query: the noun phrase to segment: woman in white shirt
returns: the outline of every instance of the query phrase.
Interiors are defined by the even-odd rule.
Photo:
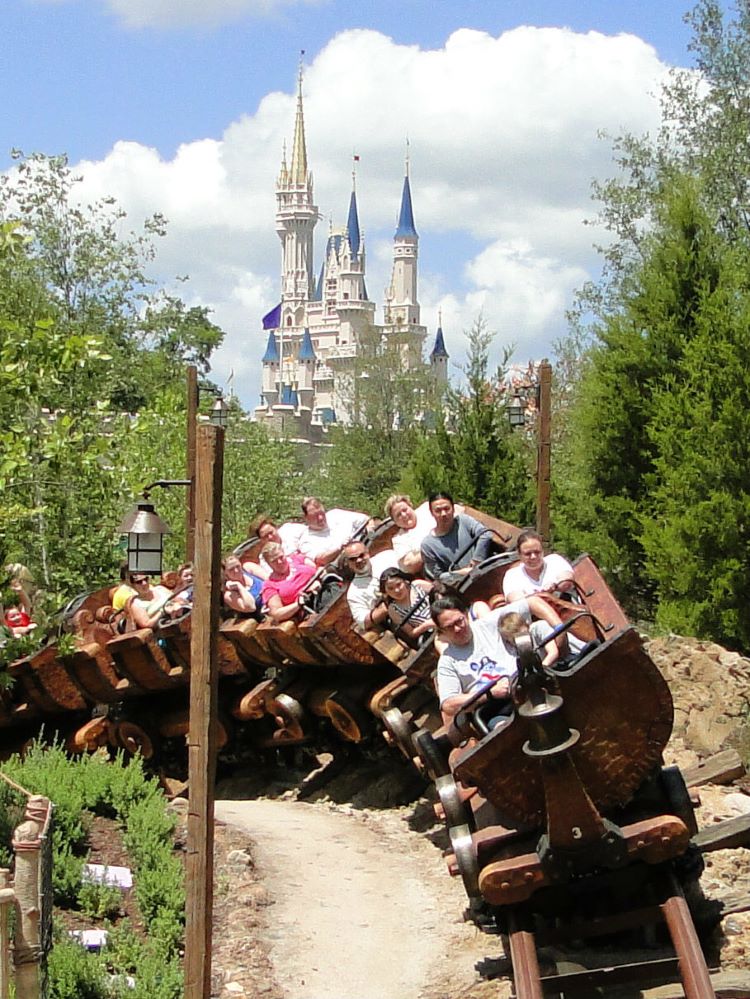
[[[503,592],[507,601],[511,602],[536,593],[575,590],[573,567],[565,558],[554,553],[544,556],[542,537],[535,531],[530,529],[520,533],[515,546],[521,560],[507,571],[503,580]]]

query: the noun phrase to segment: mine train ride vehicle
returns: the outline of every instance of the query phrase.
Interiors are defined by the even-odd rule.
[[[661,765],[674,720],[671,693],[593,562],[586,554],[574,563],[575,599],[546,596],[583,650],[560,669],[544,668],[529,638],[518,637],[519,675],[512,714],[488,733],[478,713],[466,708],[444,727],[434,688],[437,656],[432,639],[413,648],[389,631],[355,632],[342,578],[329,574],[304,620],[279,623],[226,615],[220,624],[219,752],[232,759],[289,746],[374,742],[382,737],[436,783],[438,815],[445,821],[451,845],[447,857],[449,872],[463,880],[469,917],[483,929],[508,935],[518,999],[541,999],[542,995],[611,994],[626,972],[606,968],[603,993],[593,972],[545,978],[540,972],[535,940],[558,941],[665,923],[677,957],[639,963],[640,980],[667,980],[678,967],[687,999],[703,999],[715,995],[697,938],[690,906],[702,865],[692,804],[679,769]],[[179,754],[188,729],[188,687],[190,672],[190,614],[162,621],[154,629],[122,630],[107,588],[73,600],[64,611],[60,633],[36,653],[9,666],[14,685],[0,693],[0,747],[10,753],[40,729],[61,735],[71,751],[90,751],[107,744],[161,762]],[[474,510],[468,511],[493,531],[496,552],[459,585],[467,603],[501,593],[503,575],[514,562],[518,528]],[[388,546],[395,527],[387,521],[367,540],[370,555]],[[260,542],[253,538],[235,550],[241,559],[257,559]]]

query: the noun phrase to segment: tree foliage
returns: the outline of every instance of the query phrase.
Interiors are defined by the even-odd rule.
[[[506,352],[501,365],[494,374],[489,371],[489,349],[494,337],[480,316],[467,333],[469,348],[467,364],[464,369],[465,385],[447,390],[443,411],[437,413],[435,429],[422,435],[409,466],[406,481],[419,496],[443,489],[450,491],[455,498],[517,523],[528,523],[533,513],[532,455],[524,433],[514,433],[507,419],[508,387],[504,368],[511,354]]]
[[[334,427],[329,431],[328,447],[318,467],[308,475],[308,491],[319,495],[328,503],[375,513],[380,511],[386,498],[396,489],[425,428],[434,422],[434,413],[440,406],[442,387],[436,383],[428,364],[423,360],[412,341],[401,340],[395,335],[383,336],[378,328],[374,327],[359,342],[360,349],[350,375],[340,378],[341,392],[350,421],[349,427]]]
[[[631,610],[656,618],[661,625],[742,645],[750,641],[747,586],[750,552],[745,539],[748,496],[746,441],[749,382],[744,358],[748,341],[748,270],[750,243],[747,210],[750,167],[750,8],[743,1],[729,19],[714,0],[701,0],[688,16],[697,70],[674,70],[662,91],[663,126],[655,139],[621,135],[614,144],[618,175],[594,188],[603,205],[600,218],[613,236],[604,253],[603,279],[582,289],[573,317],[573,333],[565,348],[578,357],[575,403],[570,409],[555,484],[557,534],[572,548],[587,547],[595,553]]]
[[[212,352],[224,336],[203,307],[193,307],[153,284],[147,272],[166,222],[158,215],[147,221],[139,233],[127,233],[125,214],[110,197],[85,206],[78,196],[78,183],[63,157],[21,157],[16,170],[0,178],[0,419],[6,431],[0,459],[0,564],[15,560],[29,566],[54,607],[74,593],[115,581],[120,557],[118,522],[149,481],[185,477],[186,406],[185,365],[194,362],[205,376]],[[296,463],[288,448],[271,443],[259,428],[248,428],[236,413],[227,440],[225,542],[232,545],[243,538],[247,521],[261,508],[279,516],[290,512],[289,492],[295,485]],[[175,532],[167,546],[167,565],[184,560],[185,490],[160,494],[159,507]]]

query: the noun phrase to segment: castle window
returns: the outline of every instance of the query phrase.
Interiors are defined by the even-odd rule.
[[[292,323],[292,318],[291,316],[287,316],[287,321],[286,323],[287,327],[291,327]]]
[[[349,294],[348,292],[344,292],[343,294],[343,298],[344,300],[348,300],[349,298]]]

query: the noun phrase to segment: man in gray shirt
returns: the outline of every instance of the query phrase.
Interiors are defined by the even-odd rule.
[[[452,497],[447,492],[439,492],[429,496],[429,507],[437,525],[422,541],[421,548],[426,576],[436,580],[441,573],[450,572],[460,576],[466,574],[490,555],[493,533],[476,520],[465,513],[457,514]]]

